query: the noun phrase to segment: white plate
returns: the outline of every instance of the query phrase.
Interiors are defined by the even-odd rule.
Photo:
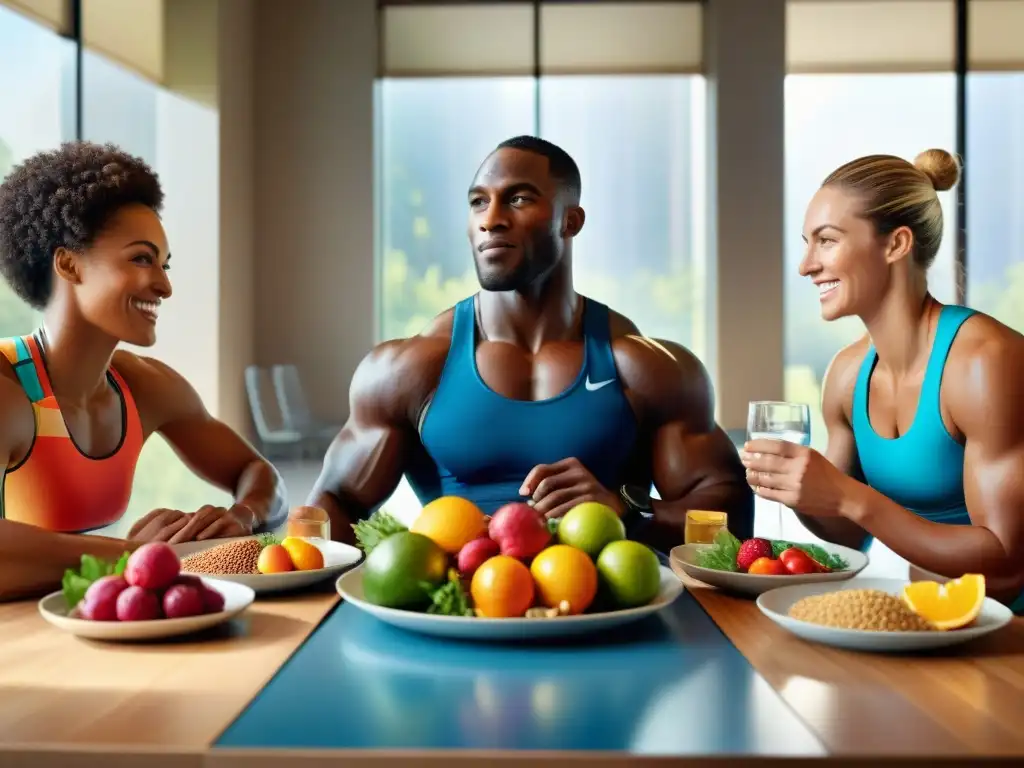
[[[990,598],[986,598],[980,616],[970,627],[958,630],[938,631],[888,632],[843,629],[818,625],[789,617],[788,612],[792,605],[802,598],[834,591],[854,589],[877,589],[899,597],[908,580],[892,579],[860,578],[840,585],[828,584],[807,584],[781,588],[762,594],[756,602],[763,613],[778,624],[805,640],[852,650],[879,652],[908,652],[953,646],[991,633],[1007,625],[1013,617],[1008,607]]]
[[[440,616],[379,606],[365,601],[362,586],[362,568],[357,568],[341,576],[337,582],[337,590],[344,600],[389,624],[413,632],[442,637],[476,640],[505,640],[575,636],[603,631],[642,619],[670,605],[682,593],[684,588],[678,577],[668,568],[660,565],[661,577],[659,593],[652,602],[645,606],[617,611],[555,618],[487,618]]]
[[[850,579],[866,567],[869,561],[867,555],[858,551],[837,545],[824,543],[816,545],[829,552],[841,556],[849,565],[849,569],[827,573],[795,575],[762,575],[723,571],[702,567],[697,564],[697,553],[712,546],[705,544],[689,544],[677,546],[671,550],[670,558],[689,576],[705,584],[725,590],[755,596],[782,586],[841,581]]]
[[[257,595],[305,588],[336,576],[360,561],[363,553],[358,548],[339,542],[311,538],[306,540],[317,546],[324,555],[325,568],[308,571],[294,571],[277,574],[190,574],[204,577],[211,576],[216,579],[229,581],[251,587]],[[259,537],[257,536],[227,538],[177,544],[172,547],[180,558],[229,542]]]
[[[201,577],[202,582],[221,593],[225,601],[224,611],[216,613],[184,618],[129,622],[107,621],[94,621],[69,617],[67,604],[62,592],[51,593],[39,601],[38,608],[44,619],[56,627],[79,637],[98,640],[129,641],[169,638],[201,631],[223,623],[244,611],[255,599],[254,590],[243,585],[217,579]]]

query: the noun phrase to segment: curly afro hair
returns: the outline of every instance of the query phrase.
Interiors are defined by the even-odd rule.
[[[113,146],[77,141],[63,144],[58,150],[41,152],[13,169],[0,186],[0,272],[14,291],[32,307],[42,310],[49,301],[53,288],[53,254],[59,246],[79,252],[89,247],[113,214],[124,205],[139,203],[159,212],[163,202],[163,192],[157,176],[144,161]]]

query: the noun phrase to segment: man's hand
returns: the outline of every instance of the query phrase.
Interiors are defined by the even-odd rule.
[[[521,495],[529,497],[535,509],[549,519],[560,518],[577,505],[584,502],[597,502],[609,506],[621,517],[625,508],[618,494],[610,491],[600,484],[585,466],[577,458],[568,458],[553,464],[537,465],[527,476],[520,490]]]
[[[159,509],[150,513],[137,522],[130,531],[128,538],[132,540],[165,541],[172,544],[193,541],[251,535],[258,522],[257,517],[247,506],[236,504],[228,508],[206,505],[195,512],[186,514],[177,510]]]

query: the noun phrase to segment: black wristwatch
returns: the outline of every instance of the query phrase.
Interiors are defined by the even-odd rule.
[[[623,519],[627,524],[632,521],[636,521],[653,517],[653,511],[649,489],[644,486],[625,484],[620,487],[619,494],[625,508]]]

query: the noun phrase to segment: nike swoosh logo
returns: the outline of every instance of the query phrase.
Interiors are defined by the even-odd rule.
[[[594,391],[598,390],[607,385],[612,383],[615,379],[609,379],[604,381],[593,383],[590,380],[588,375],[585,382],[585,386],[588,391]]]

